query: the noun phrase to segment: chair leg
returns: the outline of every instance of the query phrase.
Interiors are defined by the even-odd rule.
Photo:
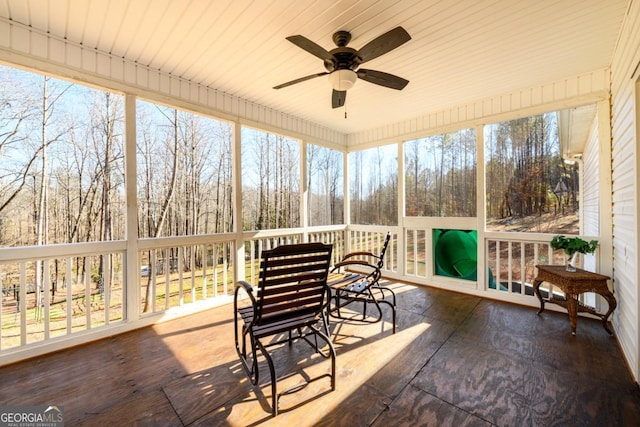
[[[336,351],[328,335],[326,335],[314,325],[310,327],[314,334],[315,346],[316,350],[324,357],[331,358],[331,372],[329,375],[331,378],[331,390],[334,391],[336,387]],[[256,338],[255,343],[266,359],[269,369],[271,378],[272,408],[272,416],[275,417],[278,415],[278,406],[279,396],[277,390],[277,380],[275,366],[272,359],[264,345]],[[319,350],[317,337],[318,336],[328,344],[329,350],[326,356]],[[310,382],[326,376],[327,375],[323,375],[310,381]],[[255,354],[254,360],[257,360],[257,354]],[[257,377],[257,365],[256,367],[256,379]],[[257,382],[253,384],[257,386]]]
[[[278,405],[277,382],[276,373],[273,361],[265,347],[257,340],[256,340],[259,347],[267,362],[269,368],[271,379],[272,405],[272,416],[274,417],[278,415]]]

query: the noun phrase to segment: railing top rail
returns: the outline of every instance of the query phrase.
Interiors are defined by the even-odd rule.
[[[521,232],[503,232],[487,231],[483,234],[486,239],[506,241],[513,241],[542,242],[546,243],[550,242],[557,233],[543,233]],[[575,235],[570,236],[580,237],[588,240],[595,239],[599,239],[599,236]]]
[[[126,241],[111,241],[109,242],[96,242],[74,243],[22,247],[0,248],[0,263],[17,262],[26,261],[36,259],[45,259],[59,257],[85,256],[117,252],[124,252],[126,249]]]

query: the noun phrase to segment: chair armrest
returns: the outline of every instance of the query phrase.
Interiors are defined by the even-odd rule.
[[[239,293],[242,289],[246,293],[250,300],[254,313],[255,317],[255,311],[257,304],[254,294],[252,285],[245,281],[239,281],[235,283],[234,296],[234,311],[238,311],[238,303]]]
[[[236,295],[239,289],[239,288],[243,288],[248,294],[252,294],[253,293],[253,289],[252,285],[245,281],[237,281],[235,285],[235,291]]]
[[[343,267],[356,265],[359,266],[363,266],[376,270],[380,269],[375,265],[373,265],[363,260],[344,260],[343,258],[343,261],[336,263],[331,270],[331,272],[334,272],[338,270]]]
[[[380,258],[381,257],[370,252],[362,251],[359,252],[351,252],[347,254],[343,257],[342,261],[346,261],[350,258],[357,257],[370,257],[379,260]]]

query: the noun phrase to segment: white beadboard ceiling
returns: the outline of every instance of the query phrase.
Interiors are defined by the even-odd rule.
[[[450,107],[604,68],[609,66],[623,19],[631,0],[232,0],[0,0],[0,16],[61,38],[181,77],[249,101],[317,123],[340,132],[353,133],[437,111]],[[322,61],[287,41],[284,37],[301,34],[328,50],[335,47],[330,36],[339,29],[352,32],[350,47],[357,49],[372,39],[397,26],[403,26],[413,38],[406,44],[366,64],[368,68],[395,74],[409,80],[409,84],[402,92],[381,87],[360,80],[348,92],[345,108],[331,109],[331,88],[325,76],[278,90],[271,87],[297,78],[325,71]]]

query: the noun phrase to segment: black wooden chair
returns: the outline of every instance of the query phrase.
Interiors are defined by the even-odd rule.
[[[382,321],[383,315],[381,304],[389,306],[392,313],[393,334],[396,332],[396,296],[392,289],[380,284],[385,255],[390,241],[390,233],[387,233],[381,250],[378,255],[364,251],[351,252],[344,256],[342,260],[333,267],[330,274],[328,283],[332,291],[332,302],[328,311],[331,316],[339,319],[356,320],[371,323]],[[352,315],[342,314],[341,308],[354,303],[362,303],[362,319],[357,319]],[[371,318],[367,317],[367,305],[374,305],[377,314]]]
[[[260,265],[259,283],[255,288],[245,281],[236,283],[234,299],[235,321],[235,346],[245,371],[253,385],[258,385],[259,377],[258,348],[267,361],[271,378],[272,400],[272,416],[278,415],[278,396],[300,389],[299,385],[278,394],[276,371],[268,347],[288,341],[290,346],[294,340],[301,339],[308,343],[322,356],[331,359],[331,372],[309,380],[311,382],[327,376],[331,378],[331,390],[335,390],[335,363],[336,353],[329,337],[321,331],[319,325],[328,330],[327,320],[325,316],[330,291],[327,285],[327,278],[333,246],[320,243],[308,243],[304,244],[284,245],[268,250],[263,250]],[[318,336],[329,346],[324,352],[318,344]],[[245,292],[248,298],[242,297]]]

